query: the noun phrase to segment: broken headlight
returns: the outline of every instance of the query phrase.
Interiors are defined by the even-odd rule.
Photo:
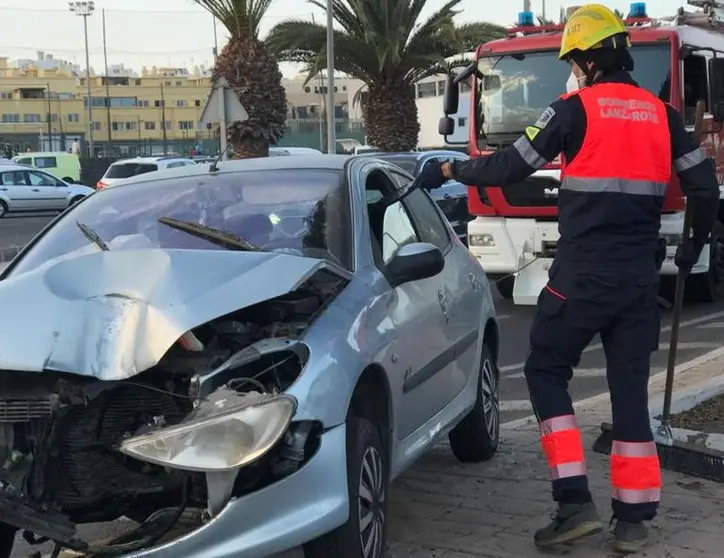
[[[296,408],[296,401],[291,397],[283,395],[271,397],[260,397],[252,403],[245,403],[243,398],[235,405],[233,396],[206,406],[202,403],[199,408],[180,424],[124,440],[118,450],[134,458],[163,466],[187,471],[214,472],[232,470],[253,462],[273,447],[286,431]]]

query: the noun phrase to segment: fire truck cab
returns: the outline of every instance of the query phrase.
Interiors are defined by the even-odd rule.
[[[507,37],[481,45],[477,50],[475,62],[457,75],[449,75],[445,90],[444,114],[438,130],[447,139],[454,130],[459,95],[458,84],[467,79],[471,84],[468,151],[471,157],[482,156],[511,145],[523,134],[526,127],[534,124],[548,105],[565,92],[570,66],[558,60],[563,25],[535,26],[532,12],[522,12],[519,25],[508,32]],[[633,77],[641,85],[680,111],[689,130],[693,132],[696,106],[701,99],[707,104],[701,145],[707,155],[715,160],[720,185],[724,182],[724,3],[699,0],[688,0],[694,11],[681,8],[672,18],[654,19],[647,16],[645,3],[633,3],[626,23],[632,39],[631,53],[635,62]],[[469,212],[476,217],[468,225],[469,248],[503,296],[521,305],[534,305],[547,280],[558,240],[557,201],[560,182],[560,160],[555,160],[525,180],[502,188],[492,184],[480,192],[474,187],[469,188]],[[724,187],[720,186],[722,193],[718,221],[710,244],[705,248],[687,283],[690,297],[704,302],[724,299]],[[662,212],[661,234],[667,245],[667,256],[661,270],[661,288],[663,296],[673,296],[677,269],[674,263],[674,254],[682,239],[685,200],[675,173]]]

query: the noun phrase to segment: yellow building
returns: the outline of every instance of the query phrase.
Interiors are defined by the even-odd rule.
[[[216,151],[216,131],[212,126],[198,123],[211,86],[209,71],[202,67],[191,72],[181,68],[144,68],[139,76],[117,65],[108,77],[91,74],[92,138],[96,155],[158,154],[171,151],[188,153],[192,147],[201,144],[206,152]],[[69,150],[76,139],[83,146],[89,137],[86,78],[82,69],[39,52],[36,60],[10,65],[7,58],[0,57],[0,144],[10,144],[16,153],[31,150]],[[289,99],[289,133],[282,144],[317,146],[323,113],[323,81],[316,80],[305,88],[298,78],[285,83]],[[360,120],[356,113],[350,114],[351,100],[359,85],[357,81],[344,79],[337,82],[336,108],[338,138],[346,137],[351,129],[363,137],[361,122],[349,127],[348,120]]]

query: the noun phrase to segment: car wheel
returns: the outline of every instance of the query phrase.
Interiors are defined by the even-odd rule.
[[[503,298],[510,301],[513,297],[513,293],[515,281],[515,276],[508,276],[496,281],[496,287],[498,291]]]
[[[499,442],[500,414],[498,383],[498,370],[490,348],[484,344],[478,381],[477,399],[474,406],[469,413],[449,434],[450,445],[454,455],[460,461],[466,463],[475,463],[489,460],[496,454]]]
[[[350,416],[347,422],[347,469],[350,509],[348,522],[328,534],[304,545],[305,558],[382,558],[385,553],[387,529],[387,517],[389,470],[386,454],[378,430],[367,420]]]
[[[69,177],[65,177],[64,176],[63,181],[69,184],[74,184],[75,182],[75,180],[73,178]]]
[[[5,217],[8,211],[8,207],[5,201],[0,201],[0,218]]]
[[[70,202],[70,206],[71,206],[77,203],[83,199],[86,196],[80,195],[72,198]]]
[[[708,272],[689,276],[686,283],[687,293],[690,299],[697,302],[716,302],[724,298],[724,225],[717,222],[711,234],[710,253],[709,267]]]

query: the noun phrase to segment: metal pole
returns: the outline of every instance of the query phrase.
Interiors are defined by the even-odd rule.
[[[51,121],[52,106],[51,101],[51,93],[49,81],[46,85],[47,105],[47,126],[49,142],[49,147],[48,151],[54,151]]]
[[[214,60],[215,65],[217,60],[218,54],[218,49],[217,28],[215,16],[212,15],[213,24],[214,42],[213,54]]]
[[[322,109],[324,113],[325,108],[325,104],[324,83],[323,76],[321,70],[320,70],[318,78],[318,84],[322,105]],[[324,120],[322,116],[323,115],[319,115],[319,133],[320,151],[324,151]],[[312,12],[312,20],[313,24],[316,24],[315,16]]]
[[[113,146],[111,120],[111,106],[110,99],[109,78],[109,74],[107,52],[106,29],[105,9],[102,9],[102,25],[104,60],[105,70],[106,100],[107,116],[108,138],[108,157],[112,153]]]
[[[227,137],[226,116],[225,97],[226,99],[225,88],[221,85],[217,84],[217,86],[220,90],[221,96],[219,103],[219,136],[221,160],[227,160]]]
[[[332,154],[336,152],[335,123],[335,96],[334,85],[335,81],[334,76],[335,71],[334,56],[334,33],[333,0],[327,0],[327,85],[328,89],[327,102],[327,153]]]
[[[542,0],[542,6],[541,11],[542,18],[545,22],[546,14],[546,1],[544,0]]]
[[[531,9],[530,0],[523,0],[523,10],[524,12],[528,12],[532,10]]]
[[[165,99],[164,96],[163,81],[160,82],[161,101],[162,115],[162,120],[163,148],[164,156],[168,151],[168,141],[166,125]]]
[[[89,14],[83,14],[84,25],[85,45],[86,67],[87,78],[88,110],[89,147],[89,156],[94,158],[93,128],[92,105],[92,94],[90,70],[89,51],[88,36],[87,19]]]

